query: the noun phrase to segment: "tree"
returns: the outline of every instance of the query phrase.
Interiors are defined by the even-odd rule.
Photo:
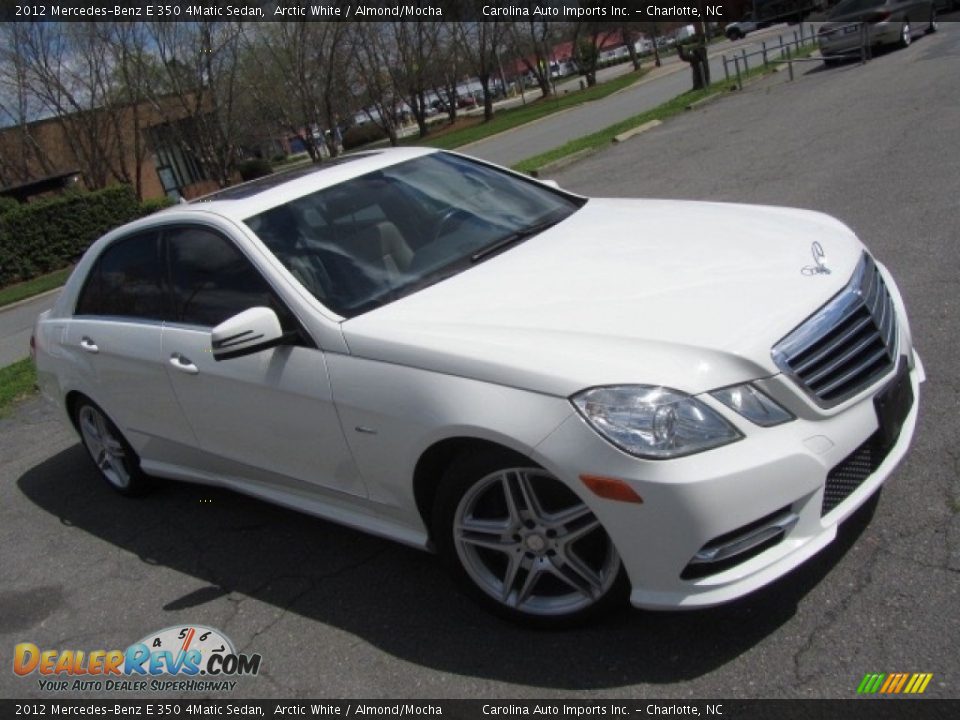
[[[383,39],[384,54],[394,87],[404,98],[417,123],[420,137],[425,137],[429,131],[426,121],[428,79],[432,73],[438,39],[438,34],[441,24],[432,21],[412,20],[401,20],[386,23],[390,30],[390,36]]]
[[[514,53],[519,57],[523,65],[535,78],[543,97],[549,97],[552,93],[550,57],[553,46],[556,41],[556,27],[559,23],[547,21],[526,20],[513,23],[510,27],[510,39]]]
[[[662,63],[659,52],[660,42],[659,23],[655,22],[647,22],[645,23],[641,23],[641,27],[645,28],[650,36],[653,47],[654,59],[654,63],[655,67],[661,67]]]
[[[368,118],[375,123],[387,134],[390,144],[394,146],[398,145],[397,118],[400,107],[400,100],[392,78],[387,68],[391,59],[385,31],[381,23],[357,23],[351,27],[350,55],[353,61],[354,74],[347,81],[353,101],[363,108]]]
[[[31,123],[41,112],[40,104],[28,84],[28,69],[24,44],[27,25],[18,23],[0,24],[0,125],[16,127],[16,135],[7,134],[0,155],[0,185],[11,185],[25,183],[53,172],[52,163],[32,132]]]
[[[149,153],[149,148],[144,136],[144,105],[150,83],[157,76],[157,65],[149,53],[144,26],[138,23],[104,23],[102,39],[109,49],[113,73],[113,86],[107,93],[113,108],[108,108],[111,121],[111,129],[116,138],[121,158],[132,158],[132,167],[129,171],[126,162],[122,163],[124,180],[133,186],[138,198],[143,200],[143,167]],[[132,169],[132,183],[129,175]]]
[[[112,180],[131,182],[112,116],[121,110],[116,101],[112,56],[104,35],[110,29],[88,21],[72,23],[30,23],[25,26],[19,47],[26,67],[25,83],[44,112],[56,118],[86,184],[89,188],[103,188]]]
[[[457,39],[457,46],[467,60],[467,65],[471,73],[477,77],[482,88],[484,109],[484,122],[493,118],[493,94],[490,82],[499,68],[498,53],[503,39],[505,24],[497,20],[479,22],[464,18],[453,22],[453,30]],[[474,0],[466,7],[472,18],[480,16],[482,5],[487,4],[481,0]]]
[[[330,157],[339,153],[335,131],[340,113],[346,110],[343,100],[345,96],[344,53],[347,28],[345,23],[331,22],[271,22],[250,27],[245,34],[247,45],[241,64],[245,83],[254,99],[260,118],[269,118],[272,123],[300,139],[313,162],[320,162],[321,146],[324,142]],[[321,127],[331,132],[321,134]]]
[[[607,22],[583,21],[575,23],[573,42],[573,47],[578,67],[580,71],[584,76],[589,87],[595,86],[597,81],[596,76],[601,48],[608,38],[617,32],[616,25]]]
[[[242,28],[241,23],[226,21],[202,21],[193,23],[153,22],[147,26],[151,44],[159,61],[160,75],[148,92],[148,98],[154,111],[164,120],[166,139],[175,143],[200,163],[206,175],[223,187],[232,183],[240,148],[238,142],[241,116],[238,110],[242,79],[239,74]]]
[[[636,42],[642,35],[640,28],[641,23],[637,22],[623,22],[619,24],[619,29],[623,42],[627,48],[631,63],[635,71],[641,70],[641,61],[636,49]]]

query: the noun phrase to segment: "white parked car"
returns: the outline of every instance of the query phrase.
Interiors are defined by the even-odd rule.
[[[589,199],[461,155],[422,149],[398,149],[347,156],[317,167],[262,178],[127,224],[92,244],[52,309],[39,317],[34,333],[41,389],[65,410],[105,479],[122,494],[140,494],[157,477],[223,486],[418,547],[436,550],[473,596],[512,618],[548,625],[575,620],[624,598],[641,608],[697,607],[729,601],[784,575],[833,540],[839,524],[879,488],[906,452],[914,432],[922,366],[914,350],[902,299],[890,275],[845,225],[823,214],[794,209],[658,200]]]

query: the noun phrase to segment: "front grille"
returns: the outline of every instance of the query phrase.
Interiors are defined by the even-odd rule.
[[[773,357],[778,366],[791,377],[822,407],[831,407],[856,394],[893,369],[897,355],[897,321],[892,299],[874,260],[865,253],[848,285],[823,307],[773,347]]]
[[[878,431],[832,469],[828,473],[823,496],[821,516],[826,515],[852,494],[869,476],[875,472],[889,452],[889,446],[885,446]]]

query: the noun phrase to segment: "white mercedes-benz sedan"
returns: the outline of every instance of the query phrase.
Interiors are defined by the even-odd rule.
[[[839,523],[875,493],[905,454],[915,429],[923,369],[913,345],[903,302],[892,276],[845,225],[820,213],[784,208],[658,200],[588,199],[468,157],[422,148],[353,154],[325,164],[256,180],[130,223],[95,241],[77,266],[52,310],[38,318],[33,343],[41,387],[65,412],[106,481],[123,494],[138,495],[158,477],[219,485],[437,553],[471,595],[510,618],[551,626],[577,620],[625,598],[641,608],[699,607],[735,599],[787,573],[833,540]]]

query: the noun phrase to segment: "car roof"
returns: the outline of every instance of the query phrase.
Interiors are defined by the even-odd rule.
[[[392,148],[344,155],[318,164],[269,175],[218,191],[185,203],[175,205],[161,213],[191,211],[212,212],[238,222],[269,209],[290,201],[376,170],[437,152],[433,148],[411,147],[407,148]]]

